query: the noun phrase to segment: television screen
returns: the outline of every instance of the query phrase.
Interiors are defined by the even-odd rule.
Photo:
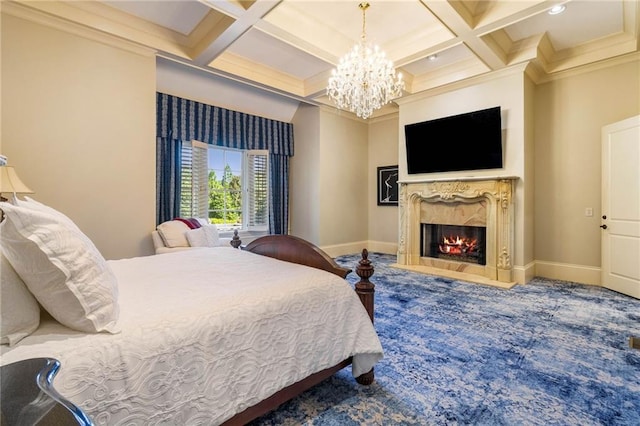
[[[474,170],[503,168],[501,117],[500,106],[486,109],[412,124],[405,125],[405,133],[408,174]]]

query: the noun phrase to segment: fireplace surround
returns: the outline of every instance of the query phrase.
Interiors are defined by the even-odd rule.
[[[516,177],[510,176],[504,177],[487,177],[423,180],[421,181],[401,181],[399,202],[400,214],[399,240],[397,262],[399,266],[424,266],[443,271],[461,272],[505,283],[513,283],[514,213],[514,184]],[[471,259],[458,259],[454,256],[425,256],[424,241],[424,224],[433,224],[451,227],[469,227],[482,228],[483,247],[482,262],[476,262]]]

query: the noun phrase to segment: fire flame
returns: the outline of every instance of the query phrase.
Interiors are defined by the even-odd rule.
[[[477,239],[466,238],[458,236],[453,237],[452,236],[448,237],[443,237],[443,242],[439,245],[439,249],[441,253],[448,254],[462,254],[471,253],[477,250],[477,246],[478,242]]]

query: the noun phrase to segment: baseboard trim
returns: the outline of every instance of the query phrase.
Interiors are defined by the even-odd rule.
[[[525,284],[532,280],[535,276],[536,261],[533,261],[524,266],[513,266],[513,280],[519,284]]]
[[[535,261],[535,275],[538,276],[547,278],[593,285],[601,286],[601,268],[597,267],[592,267],[580,265],[542,261]]]
[[[359,242],[355,242],[343,244],[320,246],[320,248],[324,251],[331,257],[335,257],[339,256],[352,254],[359,253],[366,247],[369,251],[369,246],[368,241],[361,241]]]
[[[367,240],[358,242],[342,244],[322,246],[320,248],[328,254],[329,256],[334,257],[359,253],[365,248],[371,252],[377,252],[386,254],[397,255],[397,243],[393,243]]]
[[[372,252],[384,253],[385,254],[397,255],[398,245],[397,243],[393,243],[378,241],[368,241],[368,250]]]

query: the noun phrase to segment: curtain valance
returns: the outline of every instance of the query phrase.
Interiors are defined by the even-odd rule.
[[[161,138],[188,141],[195,140],[224,147],[242,149],[266,149],[273,155],[293,156],[293,128],[292,124],[214,106],[162,93],[157,93],[157,137]]]

